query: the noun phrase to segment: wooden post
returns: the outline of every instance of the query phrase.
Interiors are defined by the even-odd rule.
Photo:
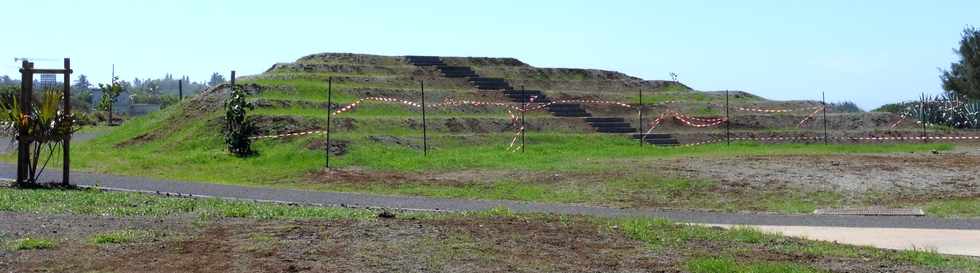
[[[331,140],[330,131],[331,126],[332,106],[332,77],[329,77],[328,80],[327,113],[326,136],[326,168],[329,169],[330,157]]]
[[[421,101],[422,117],[423,140],[423,148],[424,156],[427,156],[427,151],[428,147],[427,142],[427,136],[426,113],[425,100],[424,85],[424,81],[420,80]]]
[[[235,85],[236,72],[237,71],[233,70],[231,72],[231,77],[230,81],[231,85]]]
[[[18,144],[17,178],[16,183],[21,186],[27,184],[29,179],[30,149],[30,143],[27,136],[28,132],[26,126],[20,126],[18,134],[19,136],[17,140]],[[20,105],[20,116],[27,116],[30,111],[31,105],[31,96],[33,85],[33,64],[27,61],[23,61],[21,70],[22,78],[22,85],[18,100]]]
[[[182,80],[184,79],[180,79],[178,82],[179,100],[180,101],[182,101],[183,95]]]
[[[72,72],[70,62],[70,58],[64,58],[64,69],[65,69],[63,86],[64,98],[64,106],[63,106],[65,115],[71,116],[71,102],[70,104],[71,92],[70,81]],[[63,146],[63,163],[62,168],[63,174],[62,185],[66,186],[70,185],[70,152],[71,132],[64,137],[62,148]],[[67,122],[70,129],[73,125],[71,119],[70,118]]]

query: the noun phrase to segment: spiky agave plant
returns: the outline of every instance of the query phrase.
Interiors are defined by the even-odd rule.
[[[0,102],[0,119],[3,123],[5,128],[13,135],[12,142],[25,141],[29,144],[29,153],[28,180],[23,182],[30,184],[36,184],[39,176],[43,173],[44,169],[63,139],[76,131],[72,115],[64,113],[60,106],[63,97],[60,92],[52,90],[42,91],[41,97],[31,100],[32,106],[29,112],[25,115],[21,114],[22,105],[16,97],[11,94],[4,94]],[[46,151],[46,155],[43,163],[39,160]]]
[[[918,102],[910,102],[904,103],[905,109],[902,114],[907,118],[919,121],[924,121],[929,124],[962,129],[973,129],[980,128],[980,102],[967,102],[963,99],[953,94],[949,93],[932,97],[927,97]]]

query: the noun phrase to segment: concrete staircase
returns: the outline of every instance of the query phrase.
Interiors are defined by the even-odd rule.
[[[442,76],[449,78],[464,78],[474,87],[482,91],[500,91],[513,102],[525,103],[530,102],[533,97],[533,103],[547,103],[552,101],[541,90],[516,90],[504,79],[500,78],[482,77],[471,68],[464,66],[451,66],[444,63],[438,56],[405,56],[408,63],[421,67],[435,67]],[[594,117],[578,103],[552,103],[545,108],[554,116],[560,117],[583,118],[596,132],[605,133],[638,133],[637,129],[632,127],[624,118],[616,117]],[[677,141],[672,138],[660,138],[658,134],[651,134],[645,139],[648,143],[660,145],[676,145]],[[633,138],[641,138],[635,134]]]
[[[647,143],[660,146],[672,146],[681,144],[670,134],[652,133],[638,133],[631,135],[635,139],[639,139],[643,138]]]

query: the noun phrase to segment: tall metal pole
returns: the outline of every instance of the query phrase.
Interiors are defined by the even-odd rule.
[[[331,138],[330,134],[331,130],[332,102],[332,77],[328,77],[327,112],[327,116],[326,133],[325,131],[326,139],[326,146],[325,150],[326,150],[325,154],[326,160],[326,168],[329,169],[330,167],[330,158]]]
[[[825,94],[826,93],[822,92],[822,102],[823,108],[822,106],[823,118],[824,139],[825,144],[829,144],[827,126],[828,122],[827,117],[827,106],[825,98]]]
[[[525,117],[528,105],[530,99],[527,95],[526,90],[522,84],[521,89],[522,97],[524,98],[522,106],[521,117],[521,152],[524,153],[525,151],[526,139],[525,134],[526,136],[526,126]]]
[[[182,101],[183,93],[182,82],[183,84],[183,79],[180,79],[178,82],[179,100],[180,101]]]
[[[64,113],[69,116],[72,114],[71,109],[71,102],[70,104],[71,92],[70,81],[72,72],[69,58],[64,58],[64,70],[65,68],[63,87],[64,94],[63,103]],[[66,186],[70,185],[70,151],[71,133],[65,135],[63,142],[63,163],[62,168],[63,174],[62,185]],[[67,120],[70,129],[73,126],[71,118]]]
[[[428,145],[427,144],[427,130],[426,113],[425,100],[424,85],[424,81],[420,80],[421,99],[422,117],[423,140],[423,148],[424,156],[427,156]]]
[[[17,185],[24,185],[28,182],[29,164],[30,160],[28,131],[25,126],[20,126],[17,140],[18,144]],[[23,61],[21,70],[22,78],[22,82],[21,91],[19,95],[20,111],[20,116],[27,116],[30,111],[31,105],[31,96],[33,85],[33,64],[27,61]]]
[[[727,89],[725,92],[726,96],[725,105],[725,109],[726,121],[725,119],[726,127],[726,141],[727,145],[731,145],[730,136],[730,127],[731,123],[730,122],[729,101],[729,92]]]
[[[925,96],[923,92],[921,95],[920,93],[920,116],[922,127],[922,133],[921,135],[923,142],[927,142],[926,120],[925,105]]]
[[[645,139],[644,122],[643,115],[644,106],[643,101],[643,89],[638,87],[639,99],[638,115],[639,121],[639,134],[640,132],[639,144],[641,147],[644,145]]]
[[[108,104],[108,116],[107,125],[111,127],[113,124],[113,118],[112,118],[114,102],[110,100]],[[110,89],[114,85],[116,80],[115,70],[115,66],[116,65],[112,64],[112,77],[110,83]],[[102,96],[106,96],[106,92],[105,94],[103,91]]]

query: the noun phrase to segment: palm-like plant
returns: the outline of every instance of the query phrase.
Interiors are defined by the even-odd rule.
[[[73,124],[73,115],[64,113],[60,106],[63,96],[59,91],[48,90],[43,92],[40,97],[32,100],[32,107],[26,115],[21,114],[22,106],[19,100],[12,94],[4,94],[0,100],[0,119],[7,130],[11,131],[13,136],[12,141],[23,141],[29,143],[29,149],[30,155],[27,184],[36,184],[38,178],[57,149],[65,138],[78,130]],[[43,152],[47,153],[42,165],[40,161],[41,156]]]

